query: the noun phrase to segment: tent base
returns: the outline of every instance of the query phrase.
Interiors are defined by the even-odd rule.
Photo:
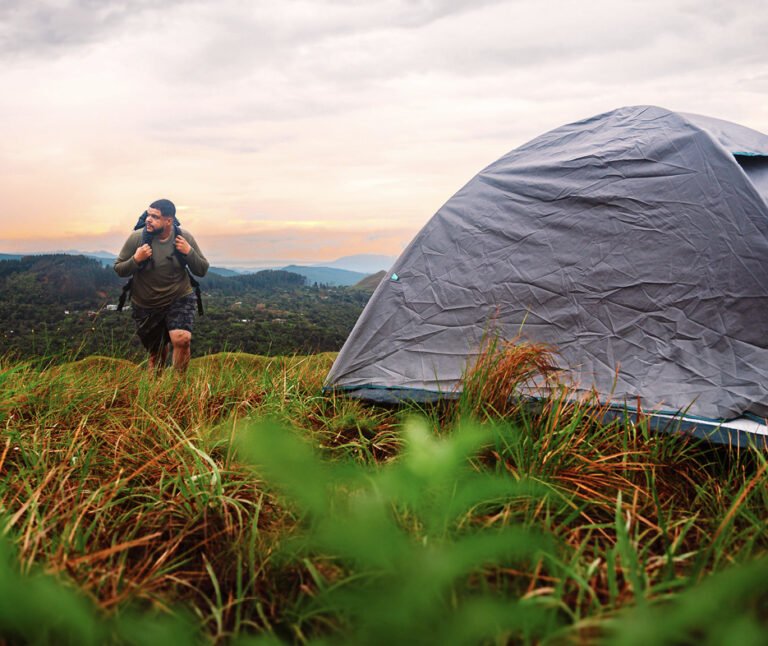
[[[601,417],[604,422],[624,419],[636,424],[646,419],[651,430],[668,433],[683,433],[718,444],[739,447],[753,446],[763,449],[768,448],[768,425],[745,416],[729,420],[720,420],[701,418],[663,412],[642,412],[621,408],[611,408]]]
[[[765,420],[744,416],[729,420],[721,420],[687,416],[683,414],[665,411],[639,411],[630,407],[616,405],[608,408],[602,415],[601,421],[608,423],[615,420],[625,420],[635,424],[647,422],[652,431],[671,433],[683,433],[718,444],[739,447],[755,446],[764,449],[768,448],[768,426]],[[442,400],[455,400],[461,395],[458,391],[441,392],[401,387],[369,386],[355,387],[326,387],[323,392],[338,392],[348,397],[383,404],[399,404],[410,402],[419,404],[432,403]],[[537,397],[530,401],[538,401]]]

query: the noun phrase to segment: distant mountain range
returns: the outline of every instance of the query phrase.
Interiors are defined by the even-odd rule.
[[[95,259],[105,266],[112,266],[117,255],[104,251],[88,252],[73,250],[58,250],[50,252],[33,252],[22,254],[12,254],[0,253],[0,260],[19,260],[25,257],[36,256],[66,255],[73,256],[83,256]]]
[[[237,270],[233,270],[228,268],[224,268],[212,266],[209,267],[209,272],[215,273],[223,277],[227,277],[243,275],[248,272],[244,272]]]
[[[374,288],[396,260],[395,256],[376,254],[358,254],[342,257],[334,261],[313,264],[308,266],[292,264],[281,268],[285,270],[306,276],[308,284],[316,283],[321,284],[343,286],[353,286],[374,275],[378,277],[373,280]]]
[[[337,286],[348,286],[355,285],[367,276],[365,273],[336,268],[319,266],[307,266],[289,265],[282,268],[285,271],[298,274],[306,277],[308,286],[314,283]]]
[[[307,264],[291,264],[278,268],[305,276],[309,285],[314,283],[338,286],[349,286],[354,285],[366,277],[389,269],[395,261],[397,257],[381,254],[357,254],[348,256],[344,256],[333,261]],[[53,252],[45,252],[25,254],[0,254],[0,260],[17,260],[29,255],[47,255],[54,254],[80,255],[96,259],[104,266],[112,266],[117,255],[102,250],[89,252],[72,249]],[[213,266],[209,268],[211,272],[226,277],[256,272],[268,267],[255,266],[246,268],[227,267],[225,262],[223,267]]]
[[[318,266],[341,269],[362,273],[366,275],[370,275],[380,271],[387,271],[394,263],[397,257],[388,255],[376,254],[356,254],[342,257],[334,261],[328,262],[314,263],[310,266]]]
[[[116,254],[112,253],[102,250],[91,252],[85,252],[72,249],[67,250],[59,250],[51,253],[61,253],[69,255],[84,255],[87,257],[99,258],[107,260],[113,262],[116,257]]]

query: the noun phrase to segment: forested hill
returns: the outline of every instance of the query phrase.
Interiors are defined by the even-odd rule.
[[[105,266],[96,259],[79,255],[52,254],[28,256],[15,260],[0,260],[0,300],[22,303],[62,303],[70,306],[97,307],[116,301],[126,280],[117,276],[112,267]],[[235,295],[252,290],[265,290],[303,287],[307,281],[304,276],[281,270],[265,270],[252,274],[243,274],[224,276],[211,272],[199,282],[216,293]]]
[[[22,257],[17,260],[0,260],[0,353],[23,357],[48,356],[54,359],[95,354],[139,357],[141,350],[134,337],[130,313],[114,311],[125,281],[94,258],[61,254]],[[304,276],[281,270],[264,270],[257,273],[223,277],[212,272],[200,280],[206,313],[197,323],[192,352],[197,355],[224,350],[239,350],[260,354],[284,354],[339,350],[364,306],[369,295],[340,287],[307,286]]]
[[[65,304],[71,308],[84,307],[96,307],[102,303],[109,302],[111,296],[119,293],[123,281],[115,274],[113,269],[105,267],[95,259],[64,254],[27,256],[17,260],[0,260],[0,300],[4,305],[12,303],[23,306],[37,306],[51,304]]]
[[[306,286],[306,278],[298,274],[281,270],[264,270],[251,274],[242,274],[227,276],[222,276],[210,270],[204,278],[198,279],[204,289],[224,295],[236,295],[255,290],[294,289]]]

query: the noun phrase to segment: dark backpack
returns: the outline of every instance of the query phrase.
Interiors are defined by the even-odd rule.
[[[199,283],[192,274],[187,265],[186,256],[178,250],[174,248],[174,253],[182,266],[186,269],[191,285],[195,291],[197,302],[197,307],[199,315],[204,315],[201,292]],[[145,224],[147,213],[146,210],[139,218],[133,230],[143,229],[141,244],[151,244],[152,235],[147,232]],[[131,289],[133,280],[133,275],[124,286],[119,300],[117,310],[122,311],[128,295]],[[174,241],[176,236],[180,234],[180,223],[174,215],[174,220],[173,224],[174,228],[173,235]],[[138,271],[140,271],[148,264],[151,258],[140,263]]]

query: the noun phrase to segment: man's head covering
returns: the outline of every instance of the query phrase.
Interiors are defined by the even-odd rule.
[[[154,208],[160,210],[161,214],[165,217],[175,217],[176,208],[173,202],[167,199],[160,199],[155,201],[150,204],[150,208]]]

